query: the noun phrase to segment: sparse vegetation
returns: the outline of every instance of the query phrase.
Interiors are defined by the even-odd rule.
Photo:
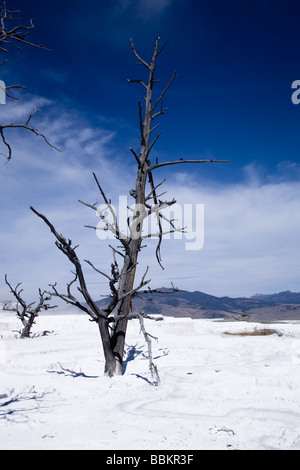
[[[225,331],[224,334],[238,336],[266,336],[274,334],[278,334],[278,331],[274,329],[264,328],[263,329],[259,328],[255,328],[255,329],[251,331],[235,332],[231,332]]]

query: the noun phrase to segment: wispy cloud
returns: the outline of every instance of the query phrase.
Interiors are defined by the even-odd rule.
[[[171,4],[173,0],[153,0],[150,2],[147,0],[119,0],[115,6],[115,11],[123,14],[129,10],[134,11],[140,18],[145,20],[150,19],[155,16],[163,13]]]
[[[31,113],[37,109],[41,109],[46,108],[54,102],[46,98],[38,96],[27,95],[24,100],[24,92],[23,94],[23,99],[19,101],[10,101],[8,100],[5,106],[5,114],[2,119],[2,124],[7,124],[11,122],[22,123],[27,120]],[[15,93],[14,96],[20,96],[20,93]]]
[[[61,84],[65,83],[70,79],[70,75],[68,71],[64,70],[57,70],[53,68],[44,68],[41,70],[41,74],[52,81]]]

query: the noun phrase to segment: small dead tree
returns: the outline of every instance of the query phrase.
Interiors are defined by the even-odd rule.
[[[21,12],[18,10],[8,10],[4,1],[3,4],[0,8],[0,54],[6,55],[10,53],[10,49],[14,48],[22,51],[23,47],[26,46],[32,47],[40,49],[49,50],[43,45],[29,41],[28,37],[32,32],[34,28],[33,20],[30,20],[30,25],[24,26],[18,22],[22,19],[14,15]],[[27,130],[36,135],[42,137],[49,146],[58,150],[57,148],[48,141],[44,134],[40,133],[36,128],[32,127],[31,122],[33,118],[39,110],[37,108],[28,116],[25,122],[21,123],[0,123],[0,134],[2,142],[6,150],[6,154],[0,153],[9,161],[12,157],[12,148],[6,136],[6,130],[20,128]],[[22,85],[12,85],[6,86],[1,80],[0,85],[0,96],[4,96],[6,102],[6,97],[17,100],[20,98],[11,94],[10,90],[15,89],[25,89],[26,87]],[[0,67],[4,65],[7,61],[7,59],[0,62]]]
[[[158,290],[142,289],[151,282],[146,277],[148,272],[147,268],[138,285],[134,286],[139,254],[145,239],[154,237],[158,239],[156,250],[156,260],[162,268],[161,247],[163,235],[176,231],[183,232],[184,228],[176,226],[173,220],[169,220],[163,213],[163,209],[172,206],[177,201],[162,201],[157,191],[165,180],[155,185],[153,173],[156,169],[170,165],[212,163],[221,160],[196,160],[182,159],[153,164],[150,160],[150,154],[161,133],[152,138],[154,130],[158,127],[159,123],[152,125],[155,120],[166,111],[162,104],[164,96],[176,77],[176,71],[167,84],[156,98],[153,97],[153,86],[160,81],[153,78],[157,59],[165,47],[167,41],[159,48],[159,38],[156,38],[152,60],[148,63],[138,54],[131,39],[131,49],[139,64],[147,70],[147,80],[126,80],[130,83],[138,83],[145,91],[145,108],[138,102],[140,138],[140,147],[139,151],[129,148],[135,160],[137,167],[135,188],[129,190],[129,194],[134,200],[134,208],[127,222],[128,233],[123,233],[119,225],[118,217],[110,200],[106,195],[95,174],[93,175],[105,207],[101,208],[98,203],[90,204],[82,201],[78,201],[97,212],[103,222],[103,227],[91,227],[97,230],[102,229],[110,231],[118,241],[120,246],[116,247],[111,246],[113,259],[109,275],[95,267],[91,261],[85,260],[97,273],[107,278],[111,292],[110,304],[104,308],[100,307],[89,293],[81,263],[76,253],[77,246],[73,246],[71,240],[67,239],[57,231],[47,217],[31,207],[32,211],[46,223],[56,238],[56,245],[70,261],[75,268],[75,278],[69,283],[65,294],[59,293],[56,284],[52,285],[52,292],[66,302],[76,306],[87,313],[98,325],[102,341],[105,358],[105,372],[108,376],[121,375],[125,341],[128,320],[135,318],[143,319],[143,313],[131,312],[131,302],[134,296],[147,292],[161,292]],[[154,233],[144,233],[143,228],[145,220],[153,215],[156,219],[158,230]],[[78,289],[85,299],[85,303],[79,301],[76,296],[72,293],[71,288],[74,283],[78,283]],[[169,230],[163,230],[162,220],[169,224]],[[147,343],[150,337],[142,327]],[[110,213],[110,221],[105,215],[105,211]],[[174,292],[179,289],[173,288],[168,292]]]
[[[39,300],[36,304],[35,302],[28,303],[20,296],[24,289],[20,289],[21,283],[18,283],[14,289],[8,281],[6,274],[5,277],[5,281],[9,288],[11,292],[17,300],[17,304],[15,308],[7,308],[6,309],[4,305],[4,310],[8,310],[16,312],[18,317],[21,321],[23,325],[23,328],[20,334],[20,338],[27,338],[30,336],[33,325],[36,323],[36,319],[41,311],[55,308],[58,306],[52,306],[47,302],[51,300],[51,296],[48,292],[39,290]]]

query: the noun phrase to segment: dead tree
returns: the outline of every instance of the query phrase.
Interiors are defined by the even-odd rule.
[[[7,279],[7,275],[5,275],[5,281],[9,288],[11,292],[17,300],[17,304],[15,308],[5,308],[3,309],[16,312],[18,317],[21,321],[23,325],[23,328],[20,335],[21,338],[27,338],[30,336],[33,325],[36,323],[36,319],[41,311],[55,308],[58,306],[52,306],[47,302],[51,300],[51,296],[48,292],[39,290],[39,300],[35,306],[35,302],[28,303],[20,296],[24,289],[20,289],[21,283],[18,283],[14,289],[10,284]]]
[[[19,23],[20,19],[14,15],[21,12],[18,10],[8,10],[4,1],[3,4],[0,8],[0,54],[6,55],[10,53],[11,47],[22,51],[23,47],[26,46],[32,47],[40,49],[49,50],[44,45],[31,42],[28,37],[32,32],[34,28],[33,20],[31,20],[29,25],[25,26]],[[25,122],[17,123],[0,123],[0,134],[3,145],[6,149],[6,153],[2,155],[9,161],[12,157],[12,148],[6,136],[6,130],[15,128],[24,129],[29,131],[37,136],[42,137],[47,144],[51,147],[59,150],[49,142],[45,135],[39,132],[36,128],[32,127],[31,122],[33,118],[39,110],[37,108],[28,116]],[[6,86],[2,81],[0,84],[0,96],[4,96],[6,102],[6,97],[17,100],[20,98],[10,93],[12,89],[25,89],[26,87],[22,85],[12,85]],[[8,59],[1,61],[0,66],[4,66]]]
[[[75,268],[75,278],[69,283],[65,294],[59,293],[55,283],[52,287],[53,292],[67,303],[71,303],[87,313],[99,326],[105,357],[105,372],[108,376],[121,375],[126,332],[128,320],[132,318],[141,318],[144,314],[131,312],[131,302],[133,297],[144,292],[160,292],[142,289],[149,284],[150,279],[146,279],[148,267],[142,277],[139,284],[135,287],[135,279],[139,253],[143,246],[143,241],[148,238],[157,237],[156,258],[158,262],[162,267],[161,250],[161,245],[164,234],[177,231],[183,232],[183,227],[176,227],[173,220],[168,220],[163,213],[163,209],[176,203],[175,199],[168,201],[162,201],[157,191],[164,181],[155,185],[153,174],[157,168],[180,164],[190,163],[196,164],[217,162],[213,160],[192,160],[184,159],[152,164],[150,158],[150,153],[161,134],[159,132],[153,139],[153,133],[159,124],[152,123],[167,110],[162,105],[163,98],[176,76],[176,71],[157,97],[153,99],[153,86],[160,81],[153,78],[157,59],[165,47],[166,42],[159,48],[159,37],[155,43],[152,59],[148,64],[137,52],[131,39],[131,49],[139,64],[145,68],[147,73],[147,81],[137,80],[126,80],[130,83],[138,83],[145,91],[145,108],[138,102],[140,138],[140,147],[138,151],[130,148],[131,153],[135,159],[137,168],[135,189],[129,189],[129,193],[134,200],[134,208],[132,212],[132,217],[128,217],[128,234],[122,232],[118,219],[111,202],[106,195],[95,174],[93,175],[106,209],[110,212],[112,221],[105,217],[104,210],[99,209],[99,203],[91,204],[79,201],[98,213],[105,227],[91,227],[97,230],[102,229],[111,231],[121,246],[115,247],[111,246],[113,258],[109,275],[95,267],[91,261],[84,260],[99,274],[105,276],[108,280],[111,292],[111,299],[109,305],[101,309],[89,293],[81,263],[76,253],[76,246],[72,246],[72,242],[59,234],[48,218],[31,207],[32,211],[46,223],[56,238],[56,245],[68,258]],[[143,227],[145,220],[154,214],[157,221],[157,232],[144,234]],[[79,285],[78,289],[83,296],[86,303],[80,302],[71,291],[71,287],[77,281]],[[167,232],[163,230],[162,220],[168,222],[170,227]],[[171,292],[178,290],[172,287]]]

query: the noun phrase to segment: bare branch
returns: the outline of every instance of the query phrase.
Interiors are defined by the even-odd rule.
[[[150,65],[138,55],[135,49],[134,44],[132,39],[130,39],[131,47],[133,53],[138,60],[139,62],[137,63],[144,65],[148,70],[150,67]]]
[[[33,117],[39,110],[37,109],[32,113],[30,114],[25,123],[26,124],[12,124],[14,123],[4,125],[0,125],[0,133],[2,140],[3,144],[7,147],[8,151],[8,155],[6,155],[8,162],[11,158],[12,154],[12,150],[10,145],[7,141],[5,137],[4,132],[5,129],[14,128],[22,128],[28,130],[33,133],[37,136],[42,137],[47,144],[54,149],[58,151],[61,151],[57,147],[51,144],[45,136],[45,135],[41,133],[36,129],[30,126],[29,127],[29,123]]]
[[[155,186],[154,185],[151,191],[146,197],[145,199],[146,201],[153,197],[153,194],[155,198],[155,195],[154,194],[157,188],[163,184],[166,180],[167,179],[163,179],[160,183]],[[149,175],[150,177],[150,172]]]
[[[150,233],[146,235],[143,235],[142,238],[143,240],[149,238],[160,238],[165,235],[177,232],[180,232],[184,229],[169,229],[171,230],[164,231],[160,231],[156,233]]]
[[[113,254],[117,254],[121,256],[123,259],[125,256],[125,255],[119,251],[115,249],[112,245],[109,245],[109,247],[113,250]]]
[[[139,167],[141,166],[141,163],[139,158],[135,151],[134,152],[133,148],[128,149],[132,152],[137,162]]]
[[[74,279],[67,284],[67,294],[62,294],[57,291],[56,286],[58,284],[49,284],[49,288],[50,286],[52,288],[52,292],[50,292],[51,295],[57,297],[61,299],[65,302],[74,306],[75,306],[83,311],[92,317],[93,321],[95,319],[93,313],[85,306],[81,303],[72,295],[71,291],[71,287],[77,280],[77,274],[76,274]]]
[[[157,51],[156,56],[156,57],[160,55],[163,50],[168,43],[169,42],[169,38],[168,41],[167,39],[161,47],[159,51]],[[159,37],[158,39],[160,39]]]
[[[160,127],[160,123],[157,123],[154,127],[150,129],[150,135],[159,125]]]
[[[35,48],[49,50],[42,44],[36,44],[26,39],[28,35],[30,35],[35,27],[31,18],[29,26],[24,26],[20,24],[10,29],[9,28],[9,22],[20,20],[20,18],[12,16],[12,14],[20,12],[17,10],[12,11],[7,9],[4,1],[2,8],[0,7],[0,48],[3,52],[7,53],[10,51],[5,47],[2,46],[8,44],[22,50],[22,45],[26,45]]]
[[[160,136],[161,134],[161,132],[159,132],[154,139],[152,143],[149,148],[147,155],[149,156],[150,153],[156,142]]]
[[[152,345],[151,338],[156,340],[157,342],[158,340],[159,339],[151,335],[147,332],[145,328],[144,321],[145,316],[141,312],[138,316],[138,317],[140,324],[141,331],[147,344],[148,348],[149,364],[149,368],[151,375],[154,380],[154,385],[157,385],[156,386],[160,384],[160,379],[157,366],[155,365],[153,361],[152,350]]]
[[[111,280],[111,277],[109,276],[105,273],[96,268],[91,261],[87,260],[83,260],[88,264],[97,272],[108,279]]]
[[[147,89],[147,85],[141,80],[135,80],[127,79],[126,81],[129,83],[138,83],[142,85],[143,87]]]
[[[100,185],[100,184],[95,173],[93,173],[93,176],[95,180],[99,190],[105,202],[109,205],[110,203],[106,197],[106,196]]]
[[[160,111],[159,111],[151,116],[152,121],[153,120],[160,115],[163,115],[164,113],[168,108],[166,107],[161,107]],[[154,129],[156,127],[155,125]]]
[[[94,210],[94,211],[98,211],[97,210],[99,203],[97,202],[93,204],[87,203],[81,200],[78,200],[78,202]]]
[[[164,95],[176,77],[177,73],[176,70],[173,75],[163,91],[152,107],[151,112],[152,113],[158,104],[162,99]],[[158,115],[157,113],[156,115],[152,116],[152,120]],[[158,113],[161,114],[162,114],[162,112]]]
[[[23,289],[20,290],[19,288],[21,285],[21,283],[18,283],[15,288],[15,289],[12,287],[7,278],[7,274],[5,274],[5,281],[9,288],[11,292],[15,297],[24,310],[25,313],[27,306],[27,305],[20,295],[22,293]],[[18,312],[18,307],[17,310]]]
[[[8,93],[7,90],[12,89],[26,89],[26,87],[25,86],[17,85],[10,85],[12,86],[7,86],[4,88],[3,86],[4,90],[4,91],[7,97],[8,97],[15,100],[19,100],[19,98]],[[2,88],[1,86],[0,88]]]
[[[172,282],[171,284],[173,289],[169,290],[153,289],[149,287],[148,288],[148,289],[144,291],[140,291],[139,294],[151,294],[155,293],[162,294],[172,294],[178,292],[187,292],[184,290],[178,289],[176,286],[175,288]]]
[[[67,257],[75,267],[79,282],[80,286],[80,291],[85,299],[90,309],[92,317],[94,320],[98,321],[102,318],[106,318],[106,316],[93,300],[89,293],[87,288],[85,278],[82,269],[81,264],[78,258],[74,246],[73,248],[71,240],[66,240],[63,236],[58,233],[52,223],[48,220],[46,216],[36,211],[31,205],[30,209],[47,224],[51,231],[54,235],[57,240],[56,245]]]
[[[150,172],[157,168],[159,168],[165,166],[178,164],[189,163],[199,164],[200,163],[226,163],[230,161],[228,160],[187,160],[182,159],[173,161],[158,163],[154,165],[153,165],[147,170]]]
[[[153,385],[158,386],[160,383],[160,379],[157,366],[155,365],[153,361],[152,348],[152,344],[151,339],[158,341],[158,338],[148,333],[145,328],[144,319],[147,319],[157,321],[162,321],[164,317],[156,317],[150,316],[146,314],[142,311],[138,312],[134,312],[123,317],[129,320],[134,319],[138,319],[140,324],[141,332],[143,335],[148,348],[149,368],[151,375],[154,380]],[[117,320],[120,320],[119,316]]]

